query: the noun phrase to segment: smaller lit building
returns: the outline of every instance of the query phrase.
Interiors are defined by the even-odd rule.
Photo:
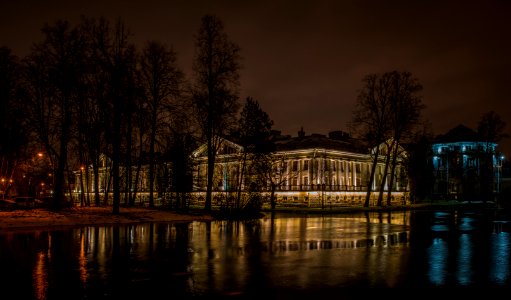
[[[102,204],[112,204],[113,194],[112,159],[104,154],[101,153],[97,173],[97,179],[92,165],[85,166],[81,166],[79,170],[74,171],[74,184],[72,184],[71,194],[75,202],[80,203],[89,203],[94,201],[94,196],[97,192],[102,200]],[[133,198],[134,203],[138,205],[145,205],[149,196],[149,164],[144,160],[140,165],[135,164],[128,168],[124,166],[120,166],[120,183],[121,203],[126,203],[128,198]],[[162,195],[168,185],[169,178],[166,174],[169,167],[169,163],[160,163],[156,165],[156,174],[154,184],[154,194],[156,205],[162,200]]]
[[[486,188],[491,194],[498,194],[500,190],[502,164],[504,157],[499,154],[497,148],[499,144],[486,141],[475,131],[463,125],[459,125],[446,133],[437,137],[432,146],[432,161],[434,172],[434,177],[433,196],[439,198],[465,200],[480,200]]]

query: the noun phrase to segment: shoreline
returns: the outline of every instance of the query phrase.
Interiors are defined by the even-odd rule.
[[[91,207],[77,207],[65,208],[58,212],[49,210],[45,208],[26,208],[7,210],[0,210],[0,232],[21,229],[31,230],[42,229],[52,229],[81,226],[100,226],[137,224],[154,222],[163,223],[192,222],[197,221],[212,221],[224,219],[219,217],[217,210],[206,212],[200,208],[191,208],[186,212],[179,212],[162,208],[132,207],[120,207],[119,215],[113,215],[111,206],[103,207],[89,206]],[[414,204],[403,206],[381,207],[326,207],[322,208],[296,207],[278,207],[274,210],[268,209],[262,209],[263,217],[276,213],[303,215],[309,214],[314,215],[322,214],[324,215],[369,212],[392,212],[414,210],[450,210],[455,209],[502,210],[493,203],[487,203],[475,202],[467,203],[455,201],[448,201],[444,202],[437,202]]]
[[[210,221],[215,219],[211,214],[191,212],[184,213],[156,208],[132,207],[121,207],[118,215],[112,214],[112,207],[75,207],[62,209],[61,211],[52,211],[45,208],[27,208],[11,210],[0,210],[0,232],[9,230],[24,229],[53,229],[66,227],[87,226],[96,226],[119,225],[137,224],[153,222],[163,222],[170,223],[200,221]]]

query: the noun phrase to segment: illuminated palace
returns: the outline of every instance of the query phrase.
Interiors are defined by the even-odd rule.
[[[474,200],[480,198],[484,182],[488,185],[489,192],[495,195],[499,193],[501,188],[502,163],[505,158],[497,152],[498,143],[487,142],[473,130],[463,125],[459,125],[443,135],[438,136],[432,146],[433,153],[434,183],[433,189],[434,197],[439,198]],[[485,169],[487,174],[485,179]]]
[[[334,206],[358,206],[364,203],[367,191],[367,185],[372,163],[372,155],[347,133],[340,131],[333,131],[326,135],[316,134],[306,135],[302,129],[296,137],[284,136],[275,130],[274,140],[276,147],[270,158],[274,167],[265,180],[276,184],[275,197],[278,205],[306,206],[311,207]],[[213,181],[213,205],[222,205],[240,189],[245,196],[249,189],[250,175],[239,178],[243,147],[227,139],[222,139],[221,148],[218,152],[215,165]],[[207,154],[205,144],[192,153],[192,191],[189,198],[189,205],[204,205],[207,181]],[[123,204],[126,197],[134,195],[136,205],[147,205],[148,195],[148,164],[139,166],[131,166],[131,173],[135,174],[129,187],[126,184],[126,168],[121,167],[121,200]],[[155,185],[155,205],[168,205],[173,203],[175,195],[172,190],[171,178],[172,168],[170,163],[160,162],[156,168]],[[74,202],[90,201],[94,194],[94,176],[91,166],[75,171]],[[400,156],[395,172],[396,176],[392,188],[392,205],[408,203],[407,179],[404,175],[403,160]],[[109,194],[107,202],[111,203],[112,197],[111,162],[109,158],[102,154],[98,177],[98,189],[102,199]],[[381,181],[385,180],[385,192],[389,189],[390,176],[383,176],[385,168],[385,146],[380,146],[380,160],[376,168],[375,179],[372,187],[371,206],[375,206]],[[261,188],[265,206],[269,203],[270,185],[267,184]],[[254,173],[250,160],[247,164],[247,173]],[[399,151],[402,157],[406,151]]]
[[[295,205],[312,207],[331,206],[358,206],[364,203],[367,191],[367,185],[372,163],[372,155],[366,150],[360,147],[355,139],[351,138],[349,134],[341,131],[333,131],[327,135],[315,134],[307,135],[301,130],[297,137],[283,136],[277,131],[275,137],[276,150],[272,155],[275,169],[267,180],[277,184],[275,194],[278,205]],[[224,139],[216,159],[213,184],[213,205],[218,204],[232,196],[231,192],[235,192],[240,180],[243,190],[248,189],[245,179],[239,180],[240,160],[243,148],[234,142]],[[207,181],[207,151],[204,144],[193,153],[194,166],[193,175],[194,203],[199,204],[204,201]],[[395,172],[396,176],[392,188],[392,205],[408,203],[407,180],[404,175],[403,157],[406,151],[401,152]],[[385,152],[385,147],[381,146],[380,161],[377,166],[375,180],[372,187],[371,206],[376,204],[378,190],[383,179]],[[386,176],[384,188],[386,192],[389,188],[390,176]],[[269,202],[267,193],[269,184],[265,188],[266,199],[265,204]],[[249,172],[250,174],[250,163],[247,163]]]

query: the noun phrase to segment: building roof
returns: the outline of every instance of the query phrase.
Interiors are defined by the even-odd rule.
[[[477,132],[466,126],[462,124],[460,124],[447,132],[447,133],[439,135],[435,138],[435,143],[444,143],[465,142],[471,142],[482,141],[484,140]]]
[[[317,134],[306,135],[302,134],[297,137],[293,137],[287,136],[276,139],[275,143],[277,151],[283,151],[318,148],[325,149],[343,151],[358,153],[367,153],[367,149],[363,149],[357,141],[357,140],[348,135],[336,134],[332,131],[327,138],[327,135]]]

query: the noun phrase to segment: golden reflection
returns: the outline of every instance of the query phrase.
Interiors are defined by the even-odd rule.
[[[47,257],[50,262],[51,260],[51,256],[52,242],[51,233],[48,233],[48,244]]]
[[[85,241],[85,235],[82,231],[81,236],[80,242],[79,263],[79,267],[80,279],[84,286],[85,284],[86,286],[88,276],[87,265],[87,261]]]
[[[37,260],[33,272],[33,281],[35,296],[35,298],[39,300],[43,300],[47,298],[48,279],[46,255],[42,250],[37,256]]]

